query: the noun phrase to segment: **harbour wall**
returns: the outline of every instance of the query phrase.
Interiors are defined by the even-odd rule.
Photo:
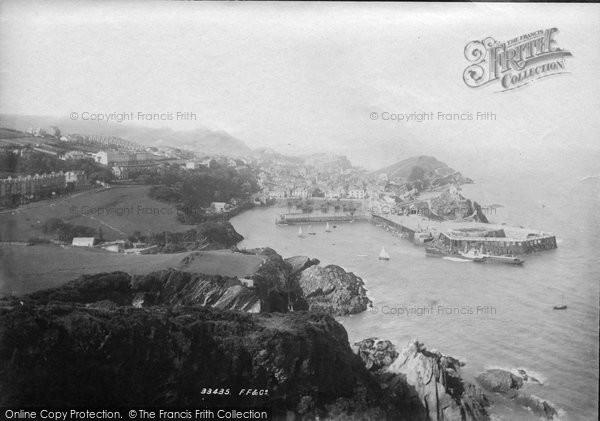
[[[497,255],[512,254],[527,254],[535,252],[556,249],[557,245],[555,236],[551,235],[544,235],[523,239],[518,239],[506,237],[460,237],[447,235],[442,233],[439,238],[440,243],[454,251],[463,251],[466,249],[474,249],[481,250],[485,253]]]
[[[366,220],[370,217],[364,214],[346,215],[327,215],[325,214],[317,216],[310,216],[306,214],[283,214],[276,220],[276,224],[281,225],[307,224],[312,223],[341,222],[349,222],[357,220]]]

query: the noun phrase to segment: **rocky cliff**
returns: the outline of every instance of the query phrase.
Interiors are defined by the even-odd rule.
[[[318,416],[327,419],[397,419],[393,406],[387,405],[379,387],[357,356],[352,353],[344,328],[329,316],[306,313],[272,314],[255,315],[190,306],[138,308],[100,302],[87,306],[75,303],[49,302],[44,304],[31,300],[21,303],[14,299],[0,302],[0,406],[113,406],[135,405],[172,406],[205,404],[217,406],[230,404],[272,407],[277,420],[294,413],[297,419],[314,419]],[[248,388],[266,390],[267,395],[244,398],[238,397],[239,390]],[[230,390],[230,394],[209,396],[201,392],[206,388]],[[117,290],[113,299],[118,299],[123,293]],[[122,283],[115,281],[116,288]]]
[[[262,255],[265,258],[253,277],[258,294],[264,301],[263,311],[276,311],[285,312],[291,310],[308,310],[338,316],[358,313],[366,310],[370,302],[367,296],[362,279],[338,266],[330,265],[325,267],[319,266],[319,260],[301,256],[297,256],[285,259],[269,248],[242,250],[243,253]]]
[[[116,272],[85,275],[76,280],[57,288],[35,292],[21,298],[24,303],[43,305],[55,302],[84,304],[89,306],[108,305],[141,307],[164,306],[168,307],[196,305],[225,310],[237,310],[247,312],[260,312],[262,308],[260,297],[251,289],[243,285],[239,279],[214,275],[194,274],[173,269],[169,269],[142,275],[132,276],[124,272]]]
[[[237,278],[203,275],[170,269],[139,276],[118,272],[84,276],[61,287],[0,300],[0,406],[138,406],[231,405],[265,406],[273,409],[276,419],[303,420],[438,420],[455,421],[488,419],[474,390],[460,379],[456,360],[426,350],[418,344],[398,354],[389,342],[371,341],[358,356],[349,348],[347,331],[329,315],[304,311],[251,314],[247,311],[264,311],[261,289],[244,287]],[[300,277],[307,270],[332,272],[323,279],[348,277],[357,289],[362,285],[358,278],[336,267],[321,268],[309,259],[296,258],[287,263],[271,249],[250,251],[265,257],[254,278],[265,291],[279,292],[295,269]],[[266,394],[248,397],[232,396],[247,388],[265,390]],[[230,394],[207,395],[203,389],[229,389]],[[347,296],[344,292],[335,296],[345,306]],[[318,287],[327,292],[327,282]]]
[[[398,353],[391,342],[372,338],[357,343],[358,352],[368,368],[374,372],[387,394],[398,402],[402,402],[403,414],[410,419],[421,420],[444,421],[452,420],[471,421],[490,420],[486,408],[489,404],[485,395],[475,386],[463,380],[460,376],[460,368],[462,364],[458,360],[435,351],[427,350],[423,344],[413,341]]]

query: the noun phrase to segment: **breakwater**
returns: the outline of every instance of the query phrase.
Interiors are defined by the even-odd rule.
[[[372,214],[372,221],[396,232],[406,234],[410,240],[420,239],[424,237],[436,239],[438,245],[456,252],[464,251],[470,249],[476,249],[486,253],[497,255],[512,254],[516,255],[556,249],[557,243],[555,235],[539,231],[528,229],[472,222],[446,222],[442,223],[411,216],[404,216],[388,215],[384,216]]]
[[[352,222],[356,220],[366,220],[370,218],[370,215],[366,214],[360,214],[348,215],[350,214],[338,215],[333,214],[331,215],[325,214],[314,216],[299,213],[297,214],[281,214],[276,220],[276,224],[281,225],[287,225],[302,224],[315,223],[338,222]]]

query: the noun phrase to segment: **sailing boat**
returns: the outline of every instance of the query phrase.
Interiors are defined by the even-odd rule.
[[[562,304],[553,306],[553,309],[556,310],[563,310],[567,309],[567,305],[565,304],[564,303],[564,294],[562,297],[561,303]]]
[[[328,232],[332,232],[332,231],[328,222],[327,221],[325,231]]]
[[[383,246],[382,247],[382,248],[379,255],[379,260],[389,260],[390,258],[389,254],[388,254]]]
[[[302,228],[300,225],[298,232],[298,237],[302,237],[304,236],[303,233]]]

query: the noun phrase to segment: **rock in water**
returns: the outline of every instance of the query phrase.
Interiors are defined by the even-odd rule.
[[[400,353],[393,363],[384,370],[388,375],[385,379],[388,387],[399,399],[408,403],[412,402],[411,413],[412,419],[422,419],[436,421],[473,421],[490,420],[486,408],[489,404],[485,395],[475,386],[462,380],[459,374],[459,369],[463,364],[451,357],[445,356],[438,352],[428,351],[423,345],[416,341],[412,341]]]
[[[541,383],[536,379],[528,375],[525,370],[519,369],[520,377],[508,371],[499,369],[489,369],[479,375],[477,380],[483,388],[490,391],[500,393],[508,398],[512,399],[517,403],[528,408],[534,413],[547,419],[553,419],[557,414],[556,409],[548,402],[524,390],[520,390],[525,382],[533,383],[534,387],[541,386]]]
[[[317,266],[309,267],[301,272],[297,278],[297,282],[304,295],[304,298],[308,304],[310,311],[342,316],[344,315],[360,313],[367,310],[368,306],[371,302],[366,295],[366,291],[362,279],[336,265],[329,265],[325,267]]]
[[[505,393],[517,390],[521,388],[523,384],[523,378],[515,375],[508,371],[499,369],[490,369],[482,373],[477,377],[477,381],[481,384],[482,387],[489,391],[494,392]]]
[[[526,393],[520,391],[515,398],[515,402],[528,408],[534,413],[547,419],[552,420],[557,414],[556,409],[550,404],[546,401],[534,395]]]

